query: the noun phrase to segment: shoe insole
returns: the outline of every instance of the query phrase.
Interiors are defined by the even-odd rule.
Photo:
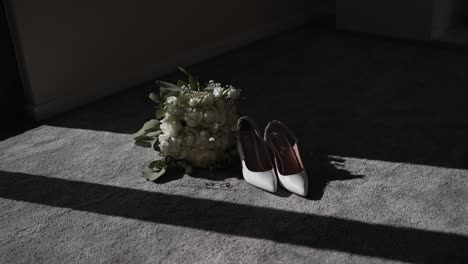
[[[279,159],[278,170],[282,175],[286,175],[299,174],[304,170],[302,164],[299,154],[298,149],[296,143],[293,148],[285,136],[275,133],[270,136],[270,140],[277,155]]]
[[[254,172],[260,172],[272,170],[272,165],[268,155],[268,151],[266,146],[264,142],[256,135],[252,132],[242,131],[240,133],[240,141],[243,152],[245,162],[248,169]]]

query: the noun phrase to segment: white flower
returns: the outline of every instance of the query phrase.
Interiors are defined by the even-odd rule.
[[[176,158],[179,159],[185,159],[187,155],[187,151],[186,149],[182,149],[178,157]]]
[[[209,142],[209,135],[208,131],[204,130],[202,130],[201,132],[200,130],[199,136],[198,136],[196,144],[199,146],[197,147],[206,148]]]
[[[220,87],[215,87],[213,90],[213,95],[217,98],[218,98],[222,97],[224,90],[224,88]]]
[[[159,146],[162,153],[166,155],[169,153],[170,144],[169,141],[160,141]]]
[[[212,93],[208,93],[203,97],[202,102],[205,106],[211,106],[213,104],[214,100],[215,99],[213,94]]]
[[[188,146],[192,146],[194,144],[195,140],[196,136],[195,138],[192,134],[187,134],[185,137],[185,144]]]
[[[182,127],[179,121],[169,116],[169,118],[167,117],[162,120],[160,127],[161,131],[165,134],[169,136],[173,137],[177,136],[180,131]]]
[[[217,156],[215,151],[206,149],[194,149],[188,154],[187,159],[187,161],[194,166],[204,168],[214,165],[217,159]]]
[[[167,112],[166,111],[166,116],[174,116],[174,117],[179,115],[181,114],[181,110],[176,106],[172,105],[169,105],[166,110]]]
[[[219,132],[217,131],[220,130],[221,126],[219,123],[215,123],[210,127],[210,131],[213,133]]]
[[[200,99],[198,98],[190,98],[189,102],[189,106],[194,107],[198,106],[200,103]]]
[[[190,171],[191,166],[206,168],[215,165],[218,160],[225,158],[230,148],[235,145],[235,138],[232,131],[237,129],[236,123],[238,118],[235,100],[239,98],[240,90],[236,89],[232,86],[226,86],[210,81],[202,91],[196,91],[188,87],[181,87],[181,92],[176,96],[169,96],[163,104],[166,113],[160,124],[161,133],[158,138],[160,150],[162,155],[168,157],[172,157],[185,167]]]
[[[240,94],[240,90],[236,89],[232,87],[226,90],[226,94],[227,98],[234,100],[238,99],[238,98]]]
[[[158,137],[159,142],[161,143],[169,140],[170,138],[171,137],[165,134],[160,134]]]
[[[195,127],[202,121],[203,117],[203,113],[201,110],[197,109],[192,109],[190,110],[188,109],[184,116],[184,120],[186,121],[187,125],[191,127]]]
[[[210,124],[214,122],[216,122],[218,114],[217,113],[215,110],[216,109],[209,109],[204,112],[204,121],[206,124]]]
[[[177,105],[178,103],[178,98],[174,96],[169,96],[166,100],[166,104],[171,105]]]
[[[179,94],[179,95],[177,99],[178,99],[178,105],[180,106],[184,106],[188,103],[190,99],[188,95],[184,93],[183,93]]]
[[[177,143],[177,142],[172,139],[171,138],[169,145],[169,149],[167,155],[171,156],[175,158],[178,158],[181,152],[181,145]]]
[[[171,140],[180,145],[183,143],[183,139],[180,137],[172,137]]]
[[[198,131],[195,129],[190,127],[186,127],[185,130],[185,145],[190,146],[191,146],[194,144],[195,144],[198,134]]]
[[[183,159],[186,157],[187,151],[183,149],[182,150],[182,145],[180,144],[176,138],[172,138],[170,137],[163,140],[165,141],[160,141],[160,149],[163,154],[177,159]]]
[[[224,125],[226,122],[226,109],[224,100],[218,100],[216,103],[216,107],[218,114],[218,121],[220,125]]]

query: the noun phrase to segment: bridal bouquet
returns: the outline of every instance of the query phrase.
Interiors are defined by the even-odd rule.
[[[184,167],[186,173],[191,173],[192,167],[207,168],[213,168],[225,161],[234,152],[236,124],[238,117],[236,104],[241,91],[230,85],[224,85],[211,81],[203,85],[183,68],[179,68],[188,78],[188,82],[180,80],[175,84],[159,81],[155,82],[160,88],[158,93],[152,92],[148,97],[156,103],[155,118],[146,122],[140,130],[132,135],[138,145],[150,147],[159,152],[161,158],[152,162],[148,166],[150,170],[143,173],[143,177],[152,181],[164,174],[169,167]]]

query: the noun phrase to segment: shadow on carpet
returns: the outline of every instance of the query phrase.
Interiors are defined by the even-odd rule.
[[[0,197],[7,199],[45,205],[126,218],[192,228],[239,236],[257,238],[314,248],[332,250],[387,259],[414,262],[443,262],[460,263],[468,261],[468,237],[454,234],[369,223],[326,216],[285,211],[226,202],[192,198],[178,195],[172,195],[118,187],[17,173],[13,173],[0,171]]]

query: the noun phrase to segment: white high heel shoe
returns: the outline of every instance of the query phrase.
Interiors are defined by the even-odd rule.
[[[277,181],[273,165],[270,159],[267,146],[260,135],[256,125],[253,120],[246,116],[239,118],[237,126],[238,128],[237,146],[242,164],[242,171],[244,179],[250,184],[269,192],[276,192],[277,188]]]
[[[306,196],[308,191],[308,179],[299,150],[297,137],[292,132],[286,125],[279,121],[273,120],[267,126],[264,135],[264,139],[273,151],[277,172],[279,182],[281,186],[291,192],[301,196]]]

